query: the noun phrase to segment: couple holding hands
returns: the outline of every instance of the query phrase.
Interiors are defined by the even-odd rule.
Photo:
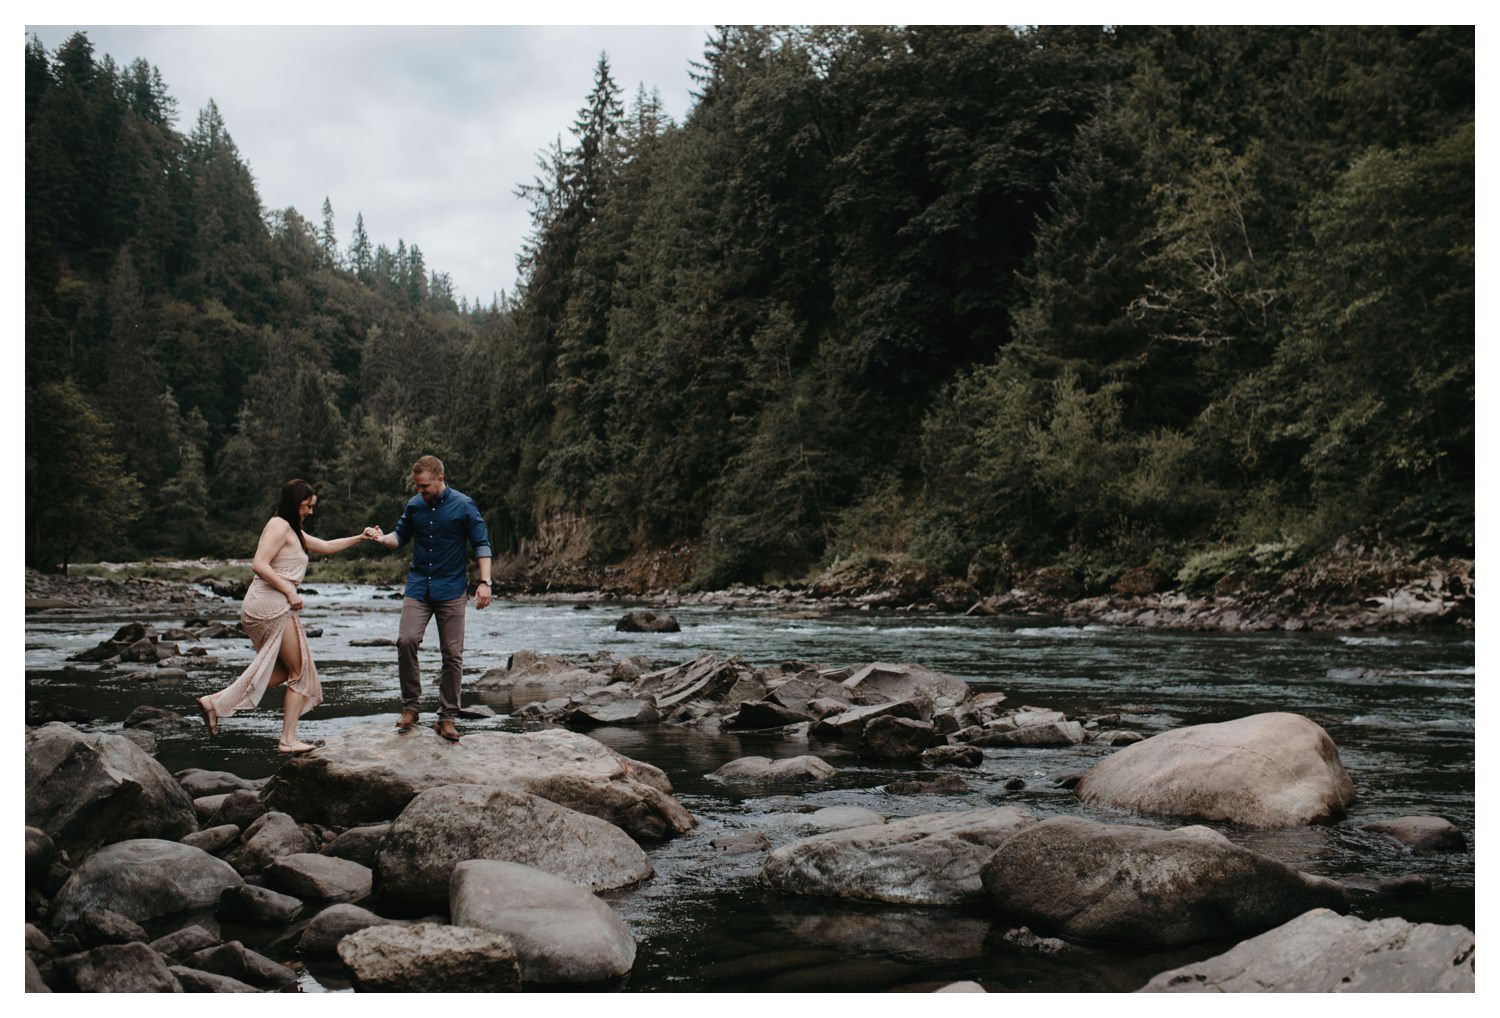
[[[469,548],[472,544],[480,573],[475,606],[484,610],[492,600],[490,577],[492,555],[486,525],[472,499],[446,484],[442,460],[427,454],[413,463],[412,476],[417,491],[390,534],[373,525],[360,534],[326,541],[303,531],[304,521],[313,514],[318,496],[308,482],[296,478],[282,486],[275,515],[264,526],[253,559],[254,576],[242,604],[241,622],[257,654],[236,680],[219,692],[197,699],[211,736],[218,733],[218,720],[257,705],[268,688],[286,685],[279,753],[305,754],[318,746],[297,739],[297,720],[322,702],[322,692],[299,614],[304,602],[298,593],[311,554],[332,555],[368,539],[393,550],[411,542],[413,553],[403,604],[396,650],[403,708],[396,724],[399,731],[409,731],[419,719],[421,690],[417,654],[429,621],[436,615],[442,663],[439,684],[438,736],[453,742],[460,740],[455,721],[459,710]]]

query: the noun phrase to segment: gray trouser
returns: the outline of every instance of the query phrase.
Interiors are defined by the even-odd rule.
[[[420,711],[421,689],[417,652],[422,643],[429,621],[436,615],[442,665],[439,681],[439,717],[455,717],[460,708],[460,695],[465,615],[468,597],[462,596],[454,600],[434,602],[404,598],[397,644],[400,687],[404,707]]]

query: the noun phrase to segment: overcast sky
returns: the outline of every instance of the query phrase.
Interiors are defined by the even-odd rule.
[[[395,248],[398,238],[420,246],[428,269],[449,272],[457,295],[488,302],[494,292],[514,287],[516,255],[529,228],[526,205],[513,191],[536,176],[536,155],[569,127],[591,88],[596,58],[605,51],[627,108],[639,82],[658,89],[668,113],[680,122],[690,107],[689,61],[701,59],[710,27],[248,27],[58,26],[28,25],[50,53],[76,30],[87,31],[98,59],[109,53],[121,66],[140,56],[158,68],[178,107],[177,129],[187,134],[207,101],[215,101],[240,152],[254,173],[264,208],[292,207],[317,223],[325,195],[332,201],[341,248],[345,249],[358,211],[373,241]]]

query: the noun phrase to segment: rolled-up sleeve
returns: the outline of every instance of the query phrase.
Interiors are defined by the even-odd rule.
[[[469,540],[473,545],[475,558],[493,558],[486,524],[475,503],[471,500],[468,506],[467,521]]]
[[[397,547],[403,546],[412,538],[411,506],[409,503],[404,509],[402,515],[391,532],[397,541]]]

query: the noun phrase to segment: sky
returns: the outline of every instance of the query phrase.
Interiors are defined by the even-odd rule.
[[[528,206],[514,191],[537,176],[537,155],[568,130],[591,88],[597,57],[605,52],[627,109],[639,83],[659,90],[666,111],[680,123],[691,106],[690,61],[701,60],[711,26],[291,26],[110,26],[28,24],[50,53],[76,30],[86,31],[98,60],[108,53],[122,66],[139,57],[156,66],[177,106],[177,130],[190,132],[199,112],[212,99],[255,178],[264,209],[292,208],[319,225],[324,197],[331,201],[341,247],[346,248],[359,212],[373,243],[419,245],[428,271],[448,272],[458,296],[488,303],[494,294],[514,288],[517,255],[529,230]]]

